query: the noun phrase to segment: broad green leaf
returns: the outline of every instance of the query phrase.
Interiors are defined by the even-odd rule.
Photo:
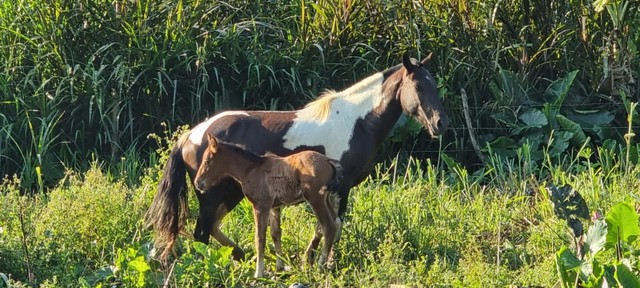
[[[576,123],[586,132],[590,132],[597,135],[601,139],[605,138],[603,127],[610,126],[614,119],[614,115],[612,112],[603,110],[604,111],[580,111],[576,110],[576,114],[568,115],[567,118]]]
[[[495,99],[500,100],[502,100],[504,97],[504,93],[497,84],[493,81],[491,81],[488,86],[488,87]]]
[[[584,128],[590,128],[596,126],[606,125],[610,124],[614,119],[614,114],[610,111],[603,110],[599,111],[583,111],[575,110],[576,114],[573,114],[566,117],[579,124]]]
[[[556,119],[562,128],[569,132],[573,133],[571,140],[573,144],[577,146],[581,146],[587,141],[587,137],[580,125],[572,121],[561,114],[557,114]]]
[[[221,267],[225,267],[227,265],[231,262],[231,257],[234,248],[232,247],[225,246],[221,247],[217,250],[218,258],[217,262]]]
[[[514,127],[518,125],[516,125],[517,120],[513,113],[501,112],[495,112],[497,113],[493,113],[489,116],[499,123],[505,124],[509,127]]]
[[[556,268],[561,280],[563,287],[572,287],[575,282],[576,277],[578,277],[578,271],[582,264],[582,262],[572,253],[565,247],[562,247],[556,254]]]
[[[197,241],[192,243],[192,246],[196,252],[204,256],[208,256],[209,254],[209,247],[205,244],[201,242],[197,242]]]
[[[584,276],[588,276],[586,281],[581,284],[585,287],[590,287],[599,288],[603,287],[604,275],[604,269],[601,265],[598,260],[594,258],[589,261],[591,268],[591,273]]]
[[[627,287],[632,288],[640,287],[640,281],[636,275],[625,265],[621,263],[615,266],[615,277],[620,287],[627,288]]]
[[[558,156],[566,151],[566,150],[569,146],[569,142],[573,136],[573,133],[565,131],[559,131],[561,132],[554,133],[553,142],[552,140],[549,152],[550,156],[554,157]]]
[[[526,124],[526,126],[539,128],[544,126],[548,124],[548,121],[546,117],[543,112],[537,109],[531,109],[527,111],[526,111],[519,116],[518,118]]]
[[[500,136],[493,141],[487,144],[490,151],[494,154],[505,157],[516,157],[516,151],[517,147],[516,142],[512,139],[504,136]]]
[[[586,234],[584,246],[588,248],[590,253],[592,257],[597,253],[605,246],[607,233],[607,225],[605,221],[601,219],[596,220],[592,226],[590,226]]]
[[[544,158],[543,152],[540,148],[541,143],[543,143],[545,135],[540,131],[535,131],[535,132],[527,134],[521,138],[518,142],[518,152],[524,155],[529,155],[530,159],[534,161],[538,161]]]
[[[564,268],[568,270],[573,270],[581,267],[583,261],[579,259],[570,251],[565,247],[564,247],[559,251],[557,253],[557,258],[561,263]]]
[[[606,281],[607,285],[606,287],[616,287],[613,285],[615,285],[617,281],[615,275],[615,268],[613,265],[609,264],[604,264],[603,267],[603,275],[604,281]],[[604,285],[602,286],[605,287]]]
[[[545,96],[552,104],[556,111],[561,107],[568,92],[577,74],[578,70],[571,71],[573,72],[568,73],[566,77],[557,80],[551,83],[544,93]]]
[[[617,147],[618,144],[616,140],[614,139],[607,139],[599,146],[603,149],[605,149],[611,151],[615,151]]]
[[[150,266],[144,261],[144,256],[139,256],[141,257],[137,257],[136,259],[129,262],[128,261],[128,266],[132,268],[136,271],[141,273],[146,271],[150,270]]]
[[[0,278],[3,279],[4,282],[7,287],[12,287],[8,285],[10,285],[10,283],[8,277],[7,278],[6,274],[2,273],[0,273]]]
[[[580,218],[584,219],[589,217],[589,210],[582,196],[569,185],[564,185],[563,187],[559,188],[553,185],[546,186],[546,188],[552,201],[554,212],[558,218],[566,220],[568,225],[572,230],[576,237],[583,235],[583,226]]]
[[[460,169],[460,165],[456,160],[445,153],[441,153],[440,156],[440,157],[443,161],[449,170]]]
[[[605,219],[608,229],[606,240],[606,247],[614,247],[617,243],[618,239],[628,243],[634,241],[640,233],[640,229],[638,226],[638,215],[630,204],[623,202],[614,206],[606,215]]]

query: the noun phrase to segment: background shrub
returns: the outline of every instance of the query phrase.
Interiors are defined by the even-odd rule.
[[[534,0],[512,1],[334,1],[173,1],[163,0],[127,1],[42,1],[22,0],[0,4],[0,150],[0,174],[19,174],[23,188],[41,188],[62,178],[65,166],[86,170],[91,159],[100,158],[115,166],[123,156],[140,160],[143,168],[156,144],[146,136],[186,124],[194,124],[223,109],[290,109],[299,108],[325,89],[341,89],[371,73],[399,63],[403,51],[418,58],[433,50],[436,61],[429,68],[438,75],[441,96],[453,121],[452,128],[443,138],[443,149],[468,168],[481,163],[472,146],[463,111],[461,88],[465,89],[469,105],[468,111],[481,149],[488,143],[509,149],[526,141],[547,144],[551,139],[546,132],[553,130],[564,145],[556,147],[559,153],[582,144],[576,134],[581,129],[590,139],[590,145],[599,145],[604,139],[621,137],[620,127],[625,127],[625,102],[637,101],[638,41],[638,1],[567,1],[560,3]],[[404,149],[419,157],[430,156],[441,147],[410,129],[386,144],[380,159],[388,159]],[[570,75],[572,80],[559,95],[553,83]],[[528,118],[537,111],[544,113],[546,124]],[[626,13],[612,13],[626,6]]]

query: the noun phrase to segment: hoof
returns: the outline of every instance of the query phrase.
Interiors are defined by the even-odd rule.
[[[246,255],[244,251],[242,249],[238,248],[234,248],[232,252],[232,257],[237,261],[245,260]]]

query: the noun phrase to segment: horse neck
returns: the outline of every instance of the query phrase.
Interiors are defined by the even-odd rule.
[[[348,95],[347,98],[361,98],[357,101],[362,105],[368,102],[373,102],[374,105],[363,118],[368,122],[370,130],[376,139],[382,140],[394,126],[402,113],[402,109],[399,97],[399,91],[402,79],[402,65],[397,65],[386,70],[374,76],[368,78],[339,93]]]
[[[403,112],[400,100],[400,87],[402,83],[402,72],[397,69],[383,72],[387,74],[381,88],[381,96],[382,98],[379,105],[373,109],[365,119],[365,121],[369,121],[370,127],[376,127],[371,130],[373,134],[375,145],[379,145],[395,125]]]

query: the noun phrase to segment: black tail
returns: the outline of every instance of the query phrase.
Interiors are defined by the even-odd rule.
[[[341,185],[344,178],[344,171],[342,166],[339,161],[332,159],[328,159],[329,163],[333,166],[334,170],[334,175],[332,179],[327,184],[327,190],[328,190],[334,193],[337,192]]]
[[[166,258],[172,249],[178,234],[183,229],[187,212],[187,199],[186,172],[184,160],[182,157],[182,140],[187,138],[183,136],[170,153],[169,158],[164,168],[162,177],[158,186],[158,191],[150,207],[145,216],[145,226],[148,228],[153,227],[156,233],[155,247],[163,249],[161,258]]]

